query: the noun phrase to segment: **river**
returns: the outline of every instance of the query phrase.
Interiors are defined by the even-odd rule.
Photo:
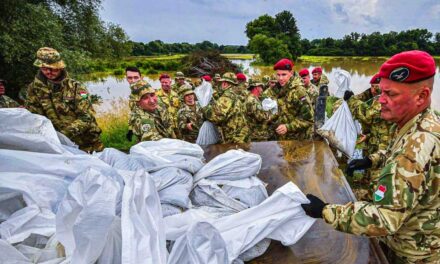
[[[330,80],[329,89],[332,94],[338,89],[335,80],[335,72],[341,69],[348,71],[351,75],[351,88],[356,95],[369,87],[369,81],[373,75],[377,72],[380,66],[384,62],[385,58],[371,58],[367,59],[359,58],[351,58],[347,57],[343,58],[328,59],[315,63],[302,62],[295,64],[295,70],[298,71],[305,67],[309,68],[310,73],[314,67],[318,65],[322,67],[324,72]],[[96,75],[93,81],[86,81],[85,84],[91,93],[99,95],[103,98],[103,103],[95,108],[98,114],[109,111],[111,111],[112,102],[128,98],[130,91],[128,84],[123,76],[109,76],[100,76],[96,81]],[[251,66],[252,60],[232,60],[234,63],[241,64],[247,76],[269,74],[273,73],[272,67],[264,66]],[[432,100],[432,107],[440,111],[440,81],[439,68],[437,67],[437,73],[435,79],[435,85]],[[147,75],[143,78],[150,83],[155,88],[159,88],[160,84],[158,78],[158,74],[154,75]],[[436,65],[439,65],[439,60]]]

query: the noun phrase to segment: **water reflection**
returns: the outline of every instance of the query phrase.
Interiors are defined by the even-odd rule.
[[[298,71],[303,68],[307,68],[311,71],[315,66],[321,66],[328,77],[330,81],[329,89],[331,93],[336,92],[337,88],[335,82],[335,71],[342,69],[347,70],[351,75],[351,87],[355,94],[362,92],[369,87],[369,81],[373,75],[377,72],[380,66],[385,60],[385,58],[371,58],[367,59],[361,58],[349,58],[351,57],[341,58],[326,58],[318,63],[310,63],[306,61],[296,63],[294,69]],[[128,84],[123,76],[117,76],[95,75],[83,76],[86,81],[85,84],[91,93],[100,95],[103,99],[103,104],[96,108],[98,113],[111,110],[111,101],[128,98],[130,91]],[[268,75],[273,74],[273,68],[268,66],[251,66],[252,60],[232,60],[235,64],[240,64],[248,76],[257,75]],[[432,103],[433,108],[440,110],[440,83],[439,68],[437,68],[437,73],[435,79],[435,85]],[[150,83],[156,89],[160,89],[160,83],[158,79],[159,74],[144,76],[144,79]],[[438,60],[437,65],[440,63]]]

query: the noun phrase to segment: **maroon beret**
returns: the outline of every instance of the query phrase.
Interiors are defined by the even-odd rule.
[[[377,73],[371,78],[370,83],[371,84],[379,84],[380,82],[380,78],[378,73]]]
[[[302,77],[307,76],[310,74],[307,68],[305,68],[299,71],[299,75]]]
[[[322,68],[321,67],[317,67],[312,70],[312,74],[315,73],[322,73]]]
[[[293,70],[293,67],[294,65],[292,61],[288,59],[285,58],[280,60],[274,65],[274,70]]]
[[[426,52],[418,50],[412,50],[399,53],[393,56],[384,63],[382,65],[378,74],[378,77],[387,79],[398,82],[407,83],[411,83],[421,81],[429,78],[435,75],[436,67],[435,62],[432,56]]]
[[[164,73],[160,75],[159,80],[164,79],[170,78],[170,76],[166,73]]]
[[[206,81],[212,81],[212,79],[209,75],[205,75],[201,77]]]
[[[237,80],[241,80],[246,81],[246,76],[242,73],[237,73],[236,76]]]

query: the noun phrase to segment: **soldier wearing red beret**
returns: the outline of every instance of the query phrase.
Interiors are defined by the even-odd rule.
[[[300,76],[312,102],[312,105],[314,108],[315,102],[319,94],[318,88],[313,84],[311,82],[309,70],[306,68],[305,68],[300,71],[299,72],[299,76]]]
[[[373,154],[363,159],[350,162],[347,170],[374,168],[381,168],[379,177],[372,182],[373,200],[353,202],[343,205],[325,203],[315,196],[307,195],[311,203],[302,205],[307,214],[316,218],[322,218],[336,229],[348,233],[378,238],[389,247],[388,257],[391,263],[440,263],[440,216],[440,121],[439,117],[430,107],[436,69],[434,58],[424,51],[413,50],[400,53],[393,56],[382,65],[379,72],[381,94],[378,101],[381,105],[381,118],[394,123],[392,130],[392,136],[387,149]]]
[[[293,69],[294,63],[288,59],[282,59],[273,66],[277,77],[277,84],[264,91],[263,97],[268,97],[276,100],[278,104],[278,113],[273,119],[275,133],[273,136],[274,139],[295,139],[299,140],[306,139],[310,139],[313,135],[313,124],[314,112],[312,107],[311,100],[300,78],[295,73]]]
[[[246,81],[247,79],[245,74],[241,73],[236,73],[236,78],[238,83],[237,85],[233,87],[232,91],[237,95],[238,95],[239,100],[241,100],[243,104],[245,100],[249,93],[247,90],[247,87],[248,85]]]
[[[312,74],[313,78],[311,81],[318,89],[323,85],[328,85],[329,83],[329,81],[327,77],[323,72],[321,67],[317,67],[312,70]]]

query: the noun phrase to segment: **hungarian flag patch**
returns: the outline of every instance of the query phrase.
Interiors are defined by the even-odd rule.
[[[387,190],[386,186],[382,185],[379,185],[375,193],[374,194],[374,198],[375,202],[379,202],[379,201],[383,200],[383,199],[385,195],[385,193]]]
[[[85,91],[80,91],[80,96],[84,99],[86,99],[88,97],[88,93]]]

